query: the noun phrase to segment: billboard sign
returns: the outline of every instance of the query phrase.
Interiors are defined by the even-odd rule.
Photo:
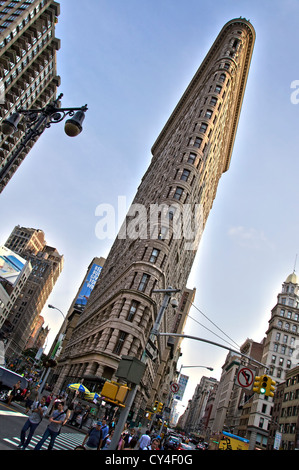
[[[188,376],[181,374],[179,377],[178,384],[179,388],[177,392],[178,393],[175,393],[173,397],[176,400],[180,400],[180,402],[183,398],[184,393],[189,379],[189,376]]]
[[[20,274],[26,265],[27,261],[20,256],[4,246],[0,246],[0,277],[1,277],[9,282],[14,286],[16,283]]]
[[[99,276],[102,269],[102,266],[96,265],[98,264],[93,263],[87,275],[83,285],[76,300],[75,305],[77,307],[78,307],[83,310],[86,304],[91,292],[93,289]]]

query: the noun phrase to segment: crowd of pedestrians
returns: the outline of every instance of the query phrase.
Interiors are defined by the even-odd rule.
[[[40,396],[40,384],[32,382],[30,387],[26,390],[22,390],[22,397],[28,418],[20,432],[20,440],[19,449],[24,450],[28,447],[35,432],[42,420],[47,417],[49,422],[47,427],[42,436],[35,446],[33,450],[40,450],[45,443],[47,443],[47,449],[52,450],[54,446],[56,438],[60,433],[63,426],[68,425],[75,426],[81,429],[89,423],[91,424],[80,445],[75,448],[77,450],[108,450],[114,433],[115,424],[112,420],[110,427],[105,417],[95,422],[89,422],[91,408],[90,405],[83,405],[78,398],[67,400],[67,396],[58,396],[55,398],[52,393],[48,393],[48,395]],[[163,450],[162,440],[160,436],[156,434],[151,435],[149,429],[143,435],[137,433],[136,429],[125,426],[118,443],[117,450]],[[13,389],[9,403],[21,392],[19,388],[20,383],[16,383]]]
[[[161,437],[154,434],[151,437],[150,431],[147,431],[138,438],[135,428],[130,429],[126,428],[122,433],[118,443],[117,450],[125,450],[163,450],[162,441]],[[109,450],[109,445],[113,437],[114,429],[109,429],[109,428],[105,419],[101,422],[97,422],[95,427],[90,430],[85,437],[82,444],[76,447],[76,450]],[[107,434],[103,431],[106,427]]]

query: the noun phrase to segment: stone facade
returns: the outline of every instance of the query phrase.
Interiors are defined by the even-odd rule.
[[[152,148],[152,160],[141,182],[125,221],[109,253],[99,279],[69,341],[60,358],[57,387],[62,386],[68,376],[81,377],[92,374],[107,379],[113,378],[122,355],[130,355],[140,359],[143,354],[149,335],[163,299],[161,294],[154,293],[154,289],[164,289],[170,286],[179,289],[184,293],[199,241],[214,200],[221,175],[228,170],[229,166],[255,39],[255,32],[249,21],[241,18],[228,22],[222,29]],[[145,409],[145,405],[153,399],[151,391],[161,364],[165,360],[165,371],[172,351],[166,337],[160,337],[158,347],[161,354],[157,361],[149,361],[136,400],[135,407]],[[172,308],[168,307],[165,313],[160,331],[173,332],[175,327],[175,319]],[[159,396],[161,386],[156,389]]]

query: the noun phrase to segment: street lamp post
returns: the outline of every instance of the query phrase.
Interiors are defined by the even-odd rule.
[[[48,308],[55,309],[59,311],[65,320],[65,316],[61,310],[56,307],[52,305],[48,304]]]
[[[56,341],[54,347],[52,351],[51,358],[54,359],[60,344],[61,344],[62,340],[64,337],[63,333],[62,335],[61,333],[58,338],[58,334],[56,337]],[[48,304],[48,308],[54,309],[60,312],[65,321],[66,318],[62,311],[56,307],[52,305]]]
[[[61,339],[60,337],[59,337],[56,342],[50,358],[54,360],[56,356],[56,354],[63,337],[63,334]],[[49,366],[48,369],[45,369],[44,376],[42,383],[40,387],[40,391],[41,393],[43,389],[48,378],[50,371],[51,368]],[[65,316],[61,310],[54,306],[49,304],[48,307],[52,309],[58,310],[60,312],[64,319],[64,321],[66,317]]]
[[[200,365],[193,365],[187,366],[181,365],[180,368],[178,377],[180,377],[181,373],[181,369],[184,368],[205,368],[211,371],[215,370],[212,367]]]
[[[82,130],[82,124],[85,117],[85,113],[88,109],[86,105],[79,108],[59,108],[59,101],[64,94],[60,94],[57,99],[40,109],[30,109],[18,108],[16,112],[2,122],[1,130],[4,135],[10,135],[16,131],[22,115],[25,117],[26,127],[25,133],[21,141],[9,160],[0,172],[0,184],[9,171],[16,162],[30,141],[34,141],[43,133],[45,129],[50,127],[54,123],[62,122],[67,116],[71,117],[65,122],[65,132],[68,136],[73,137],[79,135]]]
[[[198,367],[205,368],[211,371],[215,370],[212,367],[200,365],[195,365],[187,366],[181,365],[180,368],[177,381],[177,385],[179,386],[179,383],[181,375],[181,370],[184,368],[191,368]],[[168,408],[171,401],[171,397],[172,393],[171,391],[168,396],[167,404],[167,408]],[[161,433],[163,428],[164,422],[165,421],[163,417],[162,424],[160,429],[160,433]],[[174,405],[172,402],[171,407],[172,410],[174,406]],[[172,414],[172,411],[171,412]]]

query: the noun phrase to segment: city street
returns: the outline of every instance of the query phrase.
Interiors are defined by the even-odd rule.
[[[8,405],[0,401],[0,450],[17,450],[20,440],[20,433],[22,428],[28,417],[24,412],[24,408],[18,404]],[[54,450],[72,450],[78,445],[82,444],[85,434],[84,430],[79,431],[79,430],[70,426],[65,426],[55,441]],[[42,436],[48,424],[48,419],[45,417],[38,427],[28,447],[28,451],[33,449]],[[49,443],[49,439],[42,448],[42,450],[46,450]]]

